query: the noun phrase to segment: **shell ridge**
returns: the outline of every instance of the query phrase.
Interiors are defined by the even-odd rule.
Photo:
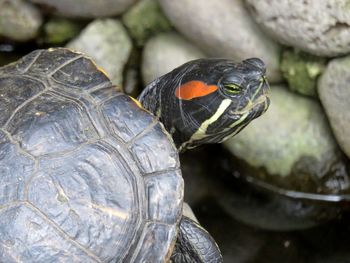
[[[19,71],[22,73],[22,74],[28,71],[32,66],[33,65],[34,65],[44,51],[45,50],[40,50],[30,63],[23,69]]]

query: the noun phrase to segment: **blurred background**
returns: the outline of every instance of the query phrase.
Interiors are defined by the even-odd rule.
[[[216,239],[223,253],[225,262],[252,263],[298,262],[317,263],[350,263],[350,160],[350,4],[348,0],[209,0],[203,1],[185,0],[0,0],[0,66],[7,64],[38,48],[65,46],[84,52],[93,58],[109,75],[112,80],[122,91],[136,97],[147,83],[187,61],[203,57],[222,57],[238,61],[251,57],[258,57],[264,60],[268,67],[267,76],[271,86],[271,105],[267,113],[251,124],[238,135],[221,145],[204,146],[181,155],[182,168],[185,181],[185,201],[190,204],[200,222]]]

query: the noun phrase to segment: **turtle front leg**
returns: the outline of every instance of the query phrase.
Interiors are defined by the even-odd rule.
[[[193,220],[185,216],[183,216],[180,222],[179,231],[177,239],[173,253],[171,257],[171,263],[222,263],[223,261],[221,253],[215,241],[206,230]]]

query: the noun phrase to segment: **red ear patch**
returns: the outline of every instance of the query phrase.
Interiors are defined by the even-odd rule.
[[[182,85],[176,89],[175,94],[178,99],[187,100],[191,100],[191,99],[200,97],[205,96],[214,92],[219,88],[215,85],[208,85],[205,83],[201,81],[193,80],[195,81],[190,81]]]

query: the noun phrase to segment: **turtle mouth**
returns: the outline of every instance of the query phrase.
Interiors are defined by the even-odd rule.
[[[270,99],[266,94],[263,96],[261,96],[253,102],[249,102],[251,103],[243,109],[238,111],[230,112],[235,120],[227,127],[218,132],[209,135],[215,138],[222,138],[220,139],[215,139],[220,142],[221,142],[234,135],[238,133],[254,119],[262,115],[268,108],[270,104]]]
[[[264,113],[268,108],[270,104],[270,100],[267,94],[265,92],[264,94],[260,96],[260,97],[253,101],[251,100],[249,100],[245,107],[239,110],[231,111],[231,115],[237,116],[240,116],[240,118],[244,116],[250,115],[254,113],[258,113],[260,114],[255,117],[257,117]]]
[[[247,118],[252,120],[260,116],[266,112],[270,104],[270,100],[268,96],[263,96],[265,97],[260,99],[260,100],[253,104],[252,108],[251,108],[248,116],[249,117]]]

